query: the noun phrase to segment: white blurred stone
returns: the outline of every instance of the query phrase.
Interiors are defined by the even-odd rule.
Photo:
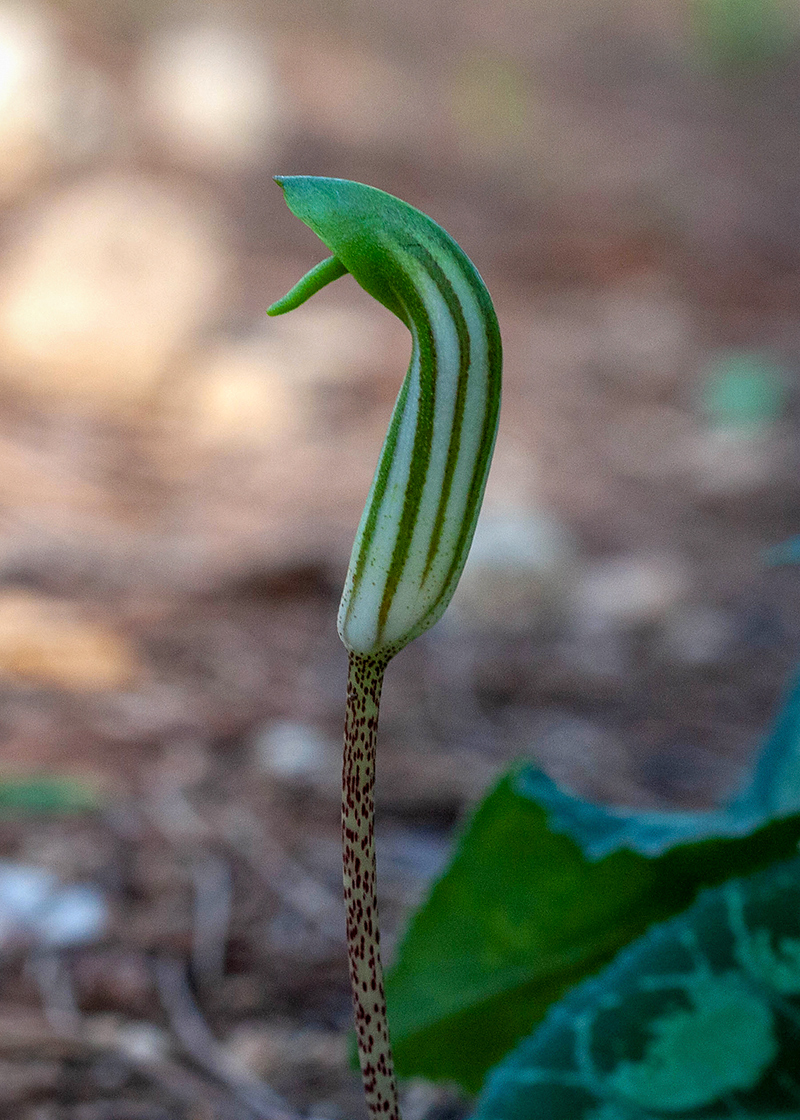
[[[169,363],[206,319],[225,270],[225,256],[220,243],[218,222],[190,197],[138,176],[102,175],[73,186],[35,213],[27,230],[9,250],[0,274],[0,355],[4,378],[19,388],[57,399],[113,407],[139,402],[149,394]]]
[[[701,492],[719,496],[745,494],[774,483],[776,472],[782,462],[784,447],[773,432],[750,436],[732,428],[705,429],[698,434],[689,449],[690,454],[687,461],[696,485]]]
[[[6,920],[27,925],[34,921],[52,897],[58,886],[58,879],[53,873],[39,867],[2,860],[0,864],[0,914]]]
[[[269,57],[268,45],[255,30],[203,23],[171,30],[152,41],[140,61],[137,78],[138,94],[142,109],[169,155],[189,162],[235,169],[265,159],[271,152],[280,119],[280,90]]]
[[[598,802],[615,802],[619,804],[637,804],[644,792],[637,789],[630,755],[623,741],[606,729],[593,722],[576,717],[561,714],[546,717],[532,736],[530,747],[537,763],[558,785],[583,799]]]
[[[665,293],[652,292],[643,286],[625,286],[603,293],[599,308],[605,359],[614,375],[631,385],[669,382],[675,378],[685,360],[691,332],[691,323],[686,307]]]
[[[127,1056],[137,1062],[161,1062],[169,1056],[171,1048],[169,1036],[157,1026],[145,1021],[132,1021],[119,1023],[113,1033],[114,1046]]]
[[[46,948],[59,948],[95,941],[106,931],[109,919],[108,905],[102,893],[89,883],[62,887],[54,874],[38,866],[0,860],[0,947],[20,937]]]
[[[723,657],[734,637],[735,621],[727,611],[712,606],[700,604],[687,604],[672,612],[665,621],[662,637],[665,653],[674,661],[689,665],[713,664]]]
[[[446,618],[456,625],[496,625],[515,630],[525,630],[549,612],[557,609],[570,583],[575,565],[575,547],[571,536],[561,524],[545,513],[522,510],[493,512],[488,508],[481,515],[467,562]]]
[[[339,757],[338,745],[334,752],[328,739],[307,724],[290,721],[278,721],[267,726],[258,733],[253,743],[256,760],[261,769],[282,779],[292,780],[314,778],[322,774],[327,775],[331,768],[332,759]]]
[[[396,368],[397,389],[401,383],[407,356],[407,331],[399,340],[390,317],[356,309],[323,307],[300,308],[290,316],[266,323],[262,331],[242,339],[221,340],[179,380],[167,379],[159,396],[162,419],[171,424],[186,448],[211,452],[239,450],[259,451],[293,442],[293,453],[311,436],[325,434],[329,410],[333,409],[337,434],[344,423],[363,431],[362,415],[353,413],[352,393],[367,380],[373,387],[383,371]],[[387,398],[386,420],[391,406]]]
[[[632,555],[600,560],[588,564],[577,580],[572,596],[574,622],[578,630],[597,632],[607,628],[626,628],[661,621],[668,612],[684,600],[691,590],[691,579],[686,564],[677,556],[669,554],[639,556]]]
[[[530,447],[504,434],[498,440],[493,457],[482,508],[484,515],[496,515],[513,519],[528,517],[528,511],[536,509],[540,487],[540,477],[538,467]]]
[[[343,1033],[316,1028],[303,1028],[277,1023],[244,1023],[235,1027],[222,1045],[231,1068],[241,1075],[254,1075],[268,1078],[285,1076],[287,1071],[306,1065],[320,1071],[343,1071],[347,1064],[347,1042]]]
[[[404,1081],[401,1096],[403,1120],[427,1120],[432,1116],[453,1114],[458,1092],[451,1086],[440,1085],[422,1078],[411,1078]]]
[[[54,895],[49,904],[39,916],[35,924],[37,939],[44,947],[61,948],[89,943],[98,939],[105,933],[109,923],[109,909],[103,894],[96,888],[88,884],[78,884],[61,890]]]

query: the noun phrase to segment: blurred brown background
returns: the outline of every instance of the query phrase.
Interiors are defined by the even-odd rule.
[[[764,567],[764,550],[800,531],[796,372],[800,355],[800,6],[789,0],[427,0],[168,3],[164,0],[65,0],[0,5],[0,785],[25,780],[35,807],[92,801],[93,813],[9,815],[0,824],[0,1114],[37,1120],[361,1116],[360,1090],[345,1064],[349,1008],[339,895],[338,772],[345,661],[335,630],[336,606],[354,532],[410,346],[404,329],[346,278],[288,317],[268,322],[263,310],[325,253],[313,235],[287,213],[274,173],[352,177],[389,190],[431,214],[462,243],[494,295],[506,347],[506,395],[496,458],[472,559],[446,620],[397,658],[386,683],[379,779],[379,848],[387,943],[442,863],[453,824],[509,760],[526,754],[586,796],[649,806],[706,805],[736,785],[800,645],[796,572]],[[459,1115],[457,1095],[416,1082],[407,1090],[406,1120]]]

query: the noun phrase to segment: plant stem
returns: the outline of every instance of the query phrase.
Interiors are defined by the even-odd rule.
[[[369,658],[350,653],[344,743],[342,823],[343,868],[347,939],[356,1032],[366,1101],[372,1120],[401,1120],[388,1026],[379,944],[374,833],[374,792],[376,745],[380,697],[386,660]]]

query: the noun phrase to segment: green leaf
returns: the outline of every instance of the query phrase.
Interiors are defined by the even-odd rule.
[[[474,1120],[653,1120],[656,1116],[779,1120],[798,1120],[800,1100],[800,860],[794,860],[742,880],[732,880],[705,894],[685,913],[657,927],[627,949],[599,976],[579,986],[551,1010],[544,1024],[492,1073],[479,1101]]]
[[[790,50],[794,36],[786,5],[780,0],[691,0],[689,11],[697,38],[711,62],[721,69],[744,70],[763,68],[773,65]]]
[[[705,370],[699,386],[698,402],[711,427],[752,437],[762,434],[779,420],[786,407],[788,378],[783,368],[767,354],[734,351],[716,355]]]
[[[752,871],[794,854],[800,833],[800,815],[769,824],[747,837],[712,839],[683,845],[652,860],[632,850],[617,850],[596,861],[588,858],[575,840],[549,826],[545,810],[520,790],[527,773],[523,768],[507,774],[481,804],[464,831],[450,865],[410,924],[386,986],[398,1074],[454,1081],[475,1092],[489,1067],[542,1019],[550,1004],[576,983],[597,970],[651,924],[686,909],[702,886],[716,885],[733,874]]]
[[[771,565],[795,564],[800,563],[800,537],[796,536],[785,541],[779,543],[767,549],[765,555],[765,562]]]
[[[449,868],[411,924],[387,984],[398,1072],[455,1080],[474,1091],[489,1066],[542,1018],[550,1004],[650,925],[685,909],[703,886],[717,885],[732,875],[751,872],[794,854],[800,831],[800,677],[793,681],[748,779],[727,805],[705,812],[643,813],[588,804],[563,790],[535,768],[523,765],[504,778],[479,808],[464,833]]]
[[[17,815],[52,814],[69,814],[96,810],[100,804],[99,792],[88,783],[69,777],[42,774],[24,778],[18,777],[0,776],[0,818]]]

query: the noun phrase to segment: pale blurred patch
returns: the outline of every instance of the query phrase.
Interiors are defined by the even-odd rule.
[[[450,608],[449,625],[469,629],[494,627],[514,632],[526,632],[560,616],[572,584],[577,562],[577,549],[570,533],[555,517],[544,511],[506,507],[501,513],[485,510],[479,521],[470,554]]]
[[[589,562],[576,582],[572,598],[574,624],[577,630],[591,633],[610,628],[628,629],[645,625],[662,623],[666,616],[686,601],[693,587],[692,574],[686,562],[676,553],[659,553],[622,555]]]
[[[368,304],[365,308],[320,306],[309,304],[274,322],[275,338],[298,382],[337,383],[360,380],[381,367],[388,367],[389,375],[396,378],[395,390],[399,390],[410,350],[410,342],[406,329],[376,304]]]
[[[227,452],[252,452],[329,437],[332,428],[360,427],[364,417],[347,410],[350,393],[367,384],[392,356],[386,353],[400,334],[406,347],[404,329],[393,331],[394,322],[377,310],[309,306],[240,338],[219,339],[178,378],[168,381],[159,397],[159,413],[188,451]],[[397,355],[394,389],[402,382],[402,355]],[[329,412],[345,417],[332,424]]]
[[[736,430],[720,428],[699,431],[691,446],[688,462],[693,482],[700,493],[724,496],[736,496],[773,488],[778,477],[792,472],[795,451],[792,433],[783,436],[770,432],[753,437],[744,437]]]
[[[218,221],[198,198],[140,176],[102,174],[82,182],[40,206],[32,215],[27,228],[10,250],[0,275],[0,360],[4,380],[15,387],[42,396],[114,410],[146,399],[172,360],[211,314],[227,264]]]
[[[184,389],[178,412],[190,438],[203,448],[252,448],[287,439],[297,432],[300,425],[300,410],[297,406],[296,396],[280,371],[270,370],[251,356],[233,349],[222,349],[211,355]]]
[[[78,692],[120,689],[131,685],[143,674],[135,653],[126,639],[109,625],[88,618],[76,603],[9,589],[0,595],[0,675],[39,686]]]
[[[109,80],[96,68],[69,55],[60,39],[58,26],[51,12],[37,5],[19,3],[0,6],[0,201],[9,201],[33,186],[56,166],[90,158],[113,141],[117,146],[123,137],[121,133],[114,137],[112,132],[120,126],[115,97]]]
[[[58,89],[55,77],[57,48],[51,27],[42,12],[20,6],[0,8],[0,188],[5,196],[12,194],[43,169],[49,157],[49,133],[58,101]]]
[[[684,477],[696,434],[696,423],[691,415],[669,405],[652,404],[629,407],[610,423],[604,447],[609,460],[619,473],[632,478],[656,481],[665,479],[678,480]]]
[[[144,119],[172,160],[213,167],[237,169],[273,158],[285,100],[270,57],[270,47],[265,37],[254,29],[207,22],[175,28],[152,39],[143,51],[135,81],[136,93]]]
[[[674,383],[685,367],[693,330],[689,309],[682,302],[659,290],[657,283],[647,283],[640,280],[609,289],[598,297],[598,313],[603,355],[613,376],[624,386],[638,387],[642,385],[657,389]]]
[[[420,96],[420,86],[413,71],[384,56],[371,52],[352,42],[329,35],[314,35],[309,33],[288,44],[286,50],[286,80],[298,122],[312,134],[324,134],[339,143],[386,147],[394,143],[410,142],[417,148],[430,138],[431,122],[439,117],[438,106],[427,104]]]

